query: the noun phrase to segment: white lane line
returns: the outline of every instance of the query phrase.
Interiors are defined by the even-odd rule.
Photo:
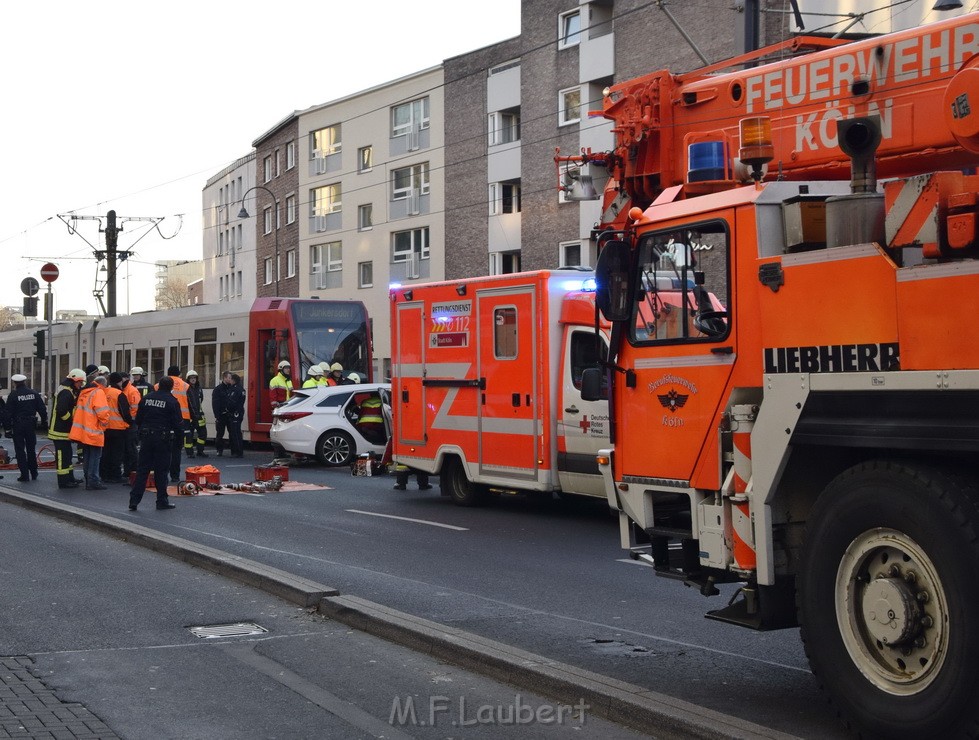
[[[392,519],[422,524],[449,529],[460,531],[469,531],[468,528],[451,525],[425,520],[371,512],[359,510],[348,509],[347,512]]]
[[[644,567],[655,567],[651,564],[643,561],[638,560],[626,559],[617,559],[616,562],[643,566]]]

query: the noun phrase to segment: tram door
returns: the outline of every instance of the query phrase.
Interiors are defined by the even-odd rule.
[[[269,384],[277,372],[278,352],[277,331],[273,328],[257,330],[256,342],[258,362],[258,372],[250,375],[256,380],[251,394],[256,400],[254,420],[258,423],[272,424],[272,411]]]

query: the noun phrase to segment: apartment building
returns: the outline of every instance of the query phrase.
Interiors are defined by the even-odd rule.
[[[446,111],[446,232],[452,236],[445,260],[448,279],[566,266],[593,265],[598,252],[591,232],[600,215],[601,200],[573,201],[560,186],[589,180],[600,194],[608,177],[603,167],[554,166],[555,150],[574,155],[586,147],[598,153],[612,148],[611,122],[587,114],[601,108],[604,87],[664,67],[682,71],[703,66],[698,52],[715,61],[741,52],[743,16],[733,5],[711,9],[698,5],[670,4],[669,17],[659,6],[638,0],[524,0],[520,37],[445,60],[446,98],[454,103]],[[696,49],[685,39],[670,17],[695,40]],[[481,189],[485,197],[473,197]]]
[[[252,151],[209,179],[202,192],[204,277],[202,289],[202,302],[207,303],[238,301],[245,308],[250,307],[256,296],[256,235],[253,215],[246,221],[238,217],[245,191],[255,183],[256,153]]]
[[[256,297],[301,296],[299,239],[300,233],[300,180],[303,161],[298,112],[292,112],[253,142],[256,154],[255,180],[244,194],[245,217],[254,219],[254,229],[256,244]]]
[[[445,250],[444,207],[445,194],[443,72],[439,65],[298,113],[298,140],[303,142],[298,177],[301,216],[299,222],[300,296],[328,299],[347,298],[364,302],[372,319],[376,378],[390,377],[389,285],[444,279]]]

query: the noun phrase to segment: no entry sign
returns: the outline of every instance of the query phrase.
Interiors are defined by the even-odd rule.
[[[59,275],[59,269],[52,263],[47,263],[40,269],[40,275],[43,280],[49,283],[55,282]]]

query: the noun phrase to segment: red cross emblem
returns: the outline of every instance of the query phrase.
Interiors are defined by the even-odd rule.
[[[587,434],[591,424],[588,420],[588,416],[583,416],[582,420],[580,421],[579,425],[583,433]]]

